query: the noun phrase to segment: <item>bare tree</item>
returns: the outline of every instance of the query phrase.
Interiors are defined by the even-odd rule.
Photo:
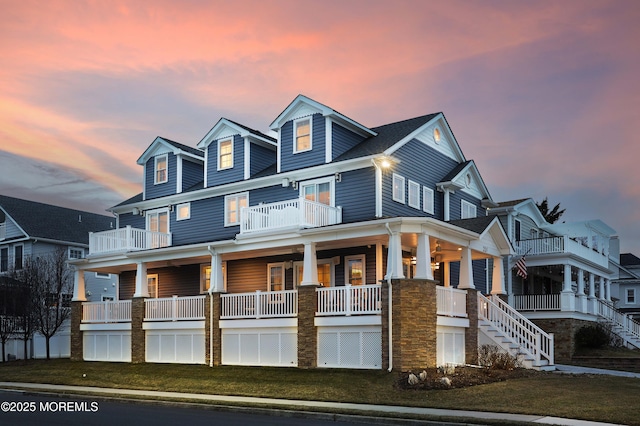
[[[18,329],[16,315],[19,311],[17,292],[19,288],[20,283],[9,276],[0,276],[0,342],[2,346],[2,362],[7,361],[6,345],[10,338],[14,338]]]

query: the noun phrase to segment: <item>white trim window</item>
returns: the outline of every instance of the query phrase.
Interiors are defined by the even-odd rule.
[[[15,270],[19,270],[23,269],[24,265],[24,245],[22,244],[18,244],[14,246],[14,268]]]
[[[321,286],[326,287],[330,287],[335,285],[335,278],[334,263],[332,258],[328,259],[317,259],[317,265],[318,281]],[[294,283],[296,287],[300,286],[303,279],[303,275],[304,269],[302,260],[298,262],[294,262]]]
[[[225,207],[224,226],[235,226],[240,224],[240,219],[241,209],[249,205],[249,192],[245,192],[241,193],[230,195],[225,196]]]
[[[293,126],[294,138],[293,149],[293,153],[296,153],[308,151],[312,149],[312,117],[306,117],[294,121]]]
[[[461,219],[473,218],[477,217],[477,209],[475,205],[471,203],[464,200],[461,200]]]
[[[182,204],[178,204],[176,207],[176,221],[178,221],[190,219],[190,203],[184,203]]]
[[[408,205],[413,208],[420,209],[420,184],[409,179],[408,184]]]
[[[268,280],[267,287],[267,291],[281,291],[285,290],[285,264],[282,262],[278,263],[271,263],[267,265],[267,276]]]
[[[629,288],[627,289],[626,290],[626,304],[635,304],[636,302],[636,290],[633,288]]]
[[[70,247],[68,249],[68,258],[71,259],[80,259],[84,258],[84,248]]]
[[[160,184],[168,182],[168,155],[166,154],[155,156],[154,161],[154,184]]]
[[[335,191],[335,177],[332,176],[328,178],[323,178],[302,182],[299,185],[299,196],[307,200],[321,203],[326,205],[333,206],[335,205],[334,195]]]
[[[169,210],[166,208],[146,212],[146,228],[148,231],[164,233],[169,234]]]
[[[522,239],[521,230],[522,228],[521,221],[517,219],[514,219],[514,241],[519,241]]]
[[[362,255],[345,256],[345,284],[358,285],[366,285],[366,263],[365,254],[360,254]]]
[[[392,178],[392,196],[393,200],[401,203],[405,205],[405,179],[403,176],[393,173]]]
[[[152,298],[158,298],[158,274],[150,274],[148,275],[147,276],[147,282],[149,297]]]
[[[423,211],[430,214],[434,214],[434,193],[433,189],[423,186]]]
[[[233,168],[233,137],[226,139],[218,140],[218,157],[217,170],[223,170]]]

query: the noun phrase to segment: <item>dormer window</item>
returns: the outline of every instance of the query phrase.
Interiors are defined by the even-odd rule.
[[[296,153],[311,150],[312,146],[311,135],[311,118],[304,118],[306,119],[301,119],[294,122],[294,153]]]
[[[166,154],[155,157],[155,171],[154,184],[159,184],[168,182],[168,175],[167,170],[168,156]]]
[[[218,141],[218,170],[222,170],[226,169],[233,168],[233,138]]]

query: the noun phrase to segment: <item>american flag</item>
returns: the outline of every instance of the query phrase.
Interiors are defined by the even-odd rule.
[[[516,270],[516,275],[521,277],[524,279],[528,278],[527,277],[527,269],[525,256],[524,255],[519,259],[517,260],[514,267]]]

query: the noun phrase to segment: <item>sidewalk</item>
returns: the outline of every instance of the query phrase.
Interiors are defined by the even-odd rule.
[[[600,374],[616,376],[636,378],[640,378],[640,373],[612,370],[584,367],[569,365],[563,365],[555,364],[556,372],[560,373],[571,374]]]
[[[239,405],[245,404],[254,407],[264,408],[291,409],[304,411],[308,408],[313,408],[319,411],[323,409],[337,410],[352,413],[362,413],[370,416],[376,413],[391,415],[398,417],[405,415],[414,415],[429,416],[432,421],[434,417],[498,420],[517,422],[574,426],[613,426],[614,424],[569,419],[545,416],[458,410],[364,404],[342,403],[265,398],[210,395],[188,393],[116,389],[93,387],[58,385],[10,382],[0,382],[0,389],[12,388],[35,392],[64,393],[67,398],[70,392],[82,395],[116,396],[120,397],[132,396],[178,402],[192,402],[197,401],[221,404],[228,403]]]

